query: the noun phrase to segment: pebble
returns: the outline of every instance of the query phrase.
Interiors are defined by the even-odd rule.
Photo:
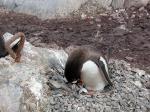
[[[148,82],[145,84],[147,89],[150,89],[150,82]]]
[[[62,87],[62,85],[57,82],[53,80],[49,80],[49,85],[50,83],[52,87],[58,89]]]
[[[56,103],[52,97],[50,98],[49,99],[50,104],[55,105],[53,104],[57,104]]]

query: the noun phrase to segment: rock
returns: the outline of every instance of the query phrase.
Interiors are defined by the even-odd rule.
[[[127,0],[112,0],[111,6],[115,9],[122,8],[124,7],[124,2]]]
[[[146,8],[143,7],[139,8],[139,11],[144,11],[145,9]]]
[[[0,102],[1,100],[0,105],[0,110],[3,112],[17,112],[19,109],[19,105],[21,105],[20,99],[21,99],[23,91],[20,86],[19,86],[14,83],[8,83],[10,82],[6,83],[0,84]]]
[[[79,91],[79,94],[83,94],[88,93],[87,89],[83,88],[82,87]]]
[[[98,3],[104,8],[108,9],[110,6],[112,2],[112,0],[96,0],[97,2]]]
[[[150,89],[150,82],[147,82],[145,85],[147,89]]]
[[[77,1],[71,0],[43,0],[45,1],[41,0],[36,0],[36,2],[33,0],[25,0],[27,1],[19,0],[1,0],[0,3],[0,5],[5,7],[10,10],[21,13],[24,13],[32,15],[37,16],[40,18],[44,19],[48,19],[68,16],[71,12],[78,10],[81,6],[83,4],[88,0],[75,0]]]
[[[39,82],[34,78],[33,77],[29,80],[28,85],[32,93],[33,94],[34,94],[37,100],[40,100],[42,96],[41,93],[43,86],[42,88],[42,83]]]
[[[90,112],[96,112],[95,109],[90,108]]]
[[[125,25],[121,25],[117,27],[118,28],[113,29],[114,34],[118,36],[124,35],[128,30]]]
[[[133,6],[135,7],[139,7],[146,6],[150,0],[125,0],[124,6],[125,8],[129,8]]]
[[[81,19],[84,19],[82,20],[87,19],[87,15],[83,13],[81,15]]]
[[[140,77],[146,74],[144,70],[141,70],[137,68],[133,68],[132,71],[136,72]]]
[[[85,112],[85,108],[83,107],[77,107],[77,111],[80,112]]]
[[[126,56],[125,59],[127,59],[129,61],[133,61],[133,58],[128,56]]]
[[[142,87],[142,85],[140,81],[135,81],[134,84],[140,88]]]
[[[36,112],[43,109],[47,107],[48,96],[50,92],[49,93],[48,87],[46,83],[47,82],[47,78],[45,75],[47,72],[52,71],[55,73],[59,72],[57,70],[63,71],[64,66],[67,58],[67,54],[62,50],[57,50],[51,49],[51,50],[44,48],[35,47],[26,41],[25,46],[22,52],[21,62],[19,63],[14,63],[12,58],[9,56],[4,57],[6,58],[0,58],[0,101],[1,99],[0,106],[0,110],[3,112],[15,112],[19,111],[23,112],[36,111]],[[53,83],[58,89],[59,85],[55,83],[56,84]],[[13,36],[10,33],[9,36]]]
[[[57,82],[53,80],[50,80],[48,81],[50,86],[53,88],[60,89],[62,86],[62,84],[60,84]]]
[[[50,99],[49,97],[49,100],[50,104],[55,105],[53,104],[57,104],[56,103],[53,98],[52,96]]]

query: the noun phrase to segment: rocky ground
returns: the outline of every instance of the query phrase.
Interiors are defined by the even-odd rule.
[[[49,79],[50,77],[49,83],[51,88],[52,96],[51,95],[48,99],[50,103],[47,106],[46,111],[48,108],[49,112],[102,112],[149,112],[150,106],[150,92],[145,84],[150,81],[150,75],[145,73],[146,72],[138,69],[132,68],[131,68],[130,64],[129,64],[124,61],[115,60],[111,60],[110,65],[111,70],[110,70],[112,75],[111,78],[113,82],[114,86],[114,87],[111,91],[105,92],[95,92],[92,96],[90,95],[85,95],[79,94],[79,90],[82,89],[74,85],[67,85],[65,84],[65,80],[63,80],[63,73],[62,75],[58,74],[49,74]],[[51,84],[55,85],[55,87],[51,85]],[[55,84],[54,84],[54,80],[56,81]]]
[[[112,49],[110,64],[111,78],[114,84],[114,88],[110,91],[106,93],[96,92],[93,96],[83,95],[78,95],[79,88],[74,85],[66,85],[63,76],[62,72],[56,71],[58,72],[49,71],[47,74],[48,80],[49,78],[48,84],[50,87],[51,94],[47,100],[47,104],[43,111],[48,112],[74,111],[85,112],[98,112],[102,111],[107,112],[125,112],[129,111],[134,112],[148,112],[150,109],[150,93],[149,89],[148,82],[150,82],[150,75],[144,71],[134,68],[134,66],[145,70],[149,72],[150,68],[150,14],[150,6],[149,6],[138,9],[132,8],[127,11],[123,10],[119,10],[115,12],[111,12],[101,14],[97,14],[97,16],[83,14],[79,17],[65,19],[59,20],[48,20],[42,21],[36,17],[24,15],[25,14],[17,14],[13,12],[9,12],[2,10],[0,12],[0,31],[14,33],[18,31],[22,31],[26,34],[27,38],[33,45],[41,47],[53,48],[58,49],[66,49],[70,46],[78,46],[87,45],[94,46],[97,50],[106,53],[107,49],[110,48]],[[129,62],[130,63],[126,63],[125,61]],[[119,61],[121,60],[126,60],[124,61]]]
[[[150,88],[147,84],[150,80],[150,74],[148,74],[144,71],[136,68],[131,67],[130,64],[124,61],[111,59],[110,64],[111,79],[115,87],[110,90],[106,92],[102,91],[102,92],[98,91],[93,93],[93,95],[79,94],[79,92],[82,88],[75,85],[66,84],[66,80],[63,73],[65,63],[67,58],[67,54],[62,50],[58,50],[35,47],[30,44],[26,41],[25,46],[22,54],[21,63],[13,63],[13,59],[9,56],[0,59],[0,111],[3,112],[19,112],[17,111],[24,112],[128,112],[126,111],[133,112],[149,112],[150,106]],[[43,55],[37,55],[39,54],[45,54]]]

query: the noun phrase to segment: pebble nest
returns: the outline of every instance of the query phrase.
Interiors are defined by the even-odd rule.
[[[63,75],[63,72],[59,71],[54,73],[55,72],[49,72],[47,75],[49,78],[48,84],[50,88],[51,92],[51,94],[48,99],[47,109],[46,107],[44,112],[48,111],[49,112],[149,112],[150,108],[150,90],[148,86],[147,85],[150,81],[150,74],[149,74],[142,70],[136,69],[138,68],[133,68],[126,62],[122,60],[115,60],[111,59],[109,65],[110,67],[111,79],[114,85],[114,87],[112,90],[105,92],[96,91],[93,95],[81,94],[79,94],[79,90],[82,89],[75,85],[70,85],[66,84],[66,80]]]

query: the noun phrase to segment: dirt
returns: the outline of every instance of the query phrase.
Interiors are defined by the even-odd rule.
[[[14,33],[20,31],[24,32],[27,38],[30,42],[36,46],[49,47],[54,47],[58,46],[65,49],[70,46],[76,46],[88,45],[93,46],[100,52],[106,53],[109,48],[112,50],[110,58],[120,59],[124,60],[130,63],[134,66],[146,70],[150,73],[150,14],[150,7],[149,5],[144,8],[137,9],[133,8],[127,11],[119,12],[115,12],[112,14],[99,14],[95,16],[83,19],[79,17],[68,18],[64,19],[46,20],[41,20],[36,17],[28,15],[22,14],[17,14],[14,12],[10,12],[0,11],[0,31]]]

